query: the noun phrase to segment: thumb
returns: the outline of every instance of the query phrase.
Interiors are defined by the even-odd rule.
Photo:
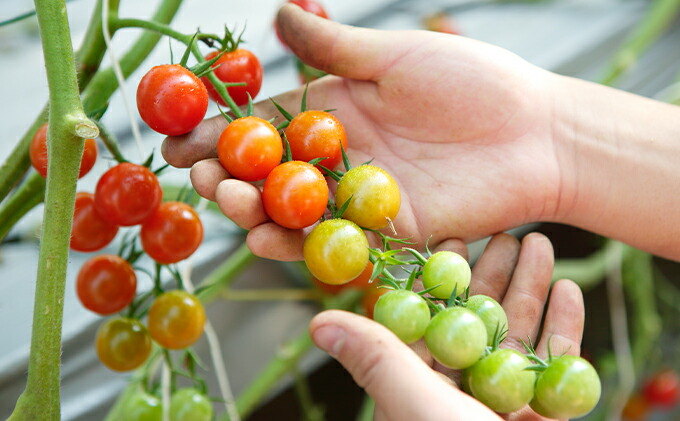
[[[317,315],[310,324],[310,334],[317,346],[326,351],[343,365],[353,377],[357,384],[364,389],[375,401],[377,406],[388,420],[431,420],[451,419],[500,420],[497,416],[474,399],[453,387],[421,360],[413,350],[403,343],[391,332],[379,324],[369,319],[349,312],[330,310]]]

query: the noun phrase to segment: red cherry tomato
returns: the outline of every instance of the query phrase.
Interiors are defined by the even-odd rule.
[[[195,343],[202,335],[206,318],[204,307],[197,297],[185,291],[179,290],[172,290],[164,293],[157,297],[151,306],[148,315],[148,326],[151,337],[160,345],[168,349],[183,349]]]
[[[221,134],[217,144],[217,153],[221,164],[229,174],[238,179],[246,181],[255,181],[263,179],[281,162],[283,147],[280,135],[274,126],[266,120],[252,116],[237,119],[230,123]]]
[[[676,406],[680,399],[680,378],[675,371],[669,369],[658,372],[652,375],[645,383],[642,390],[643,395],[650,404],[667,408],[672,408]]]
[[[319,158],[327,158],[319,163],[326,168],[333,169],[339,164],[342,159],[341,144],[346,150],[347,144],[347,137],[343,126],[335,116],[325,111],[310,110],[300,113],[291,120],[285,131],[286,137],[289,143],[293,159],[307,162]]]
[[[227,87],[227,91],[238,107],[248,103],[248,93],[253,100],[260,91],[263,75],[263,69],[259,60],[251,51],[244,49],[237,49],[233,51],[224,53],[211,67],[218,67],[213,71],[219,80],[226,83],[246,83],[246,86],[235,86]],[[205,76],[201,78],[207,89],[210,98],[221,105],[225,106],[226,104],[207,77]],[[219,52],[216,51],[208,54],[205,58],[207,61],[213,59]]]
[[[100,250],[109,244],[115,237],[118,231],[118,226],[112,223],[98,214],[95,209],[94,200],[94,194],[86,192],[78,192],[76,195],[75,206],[70,244],[72,250],[83,252],[90,252]]]
[[[288,0],[288,3],[294,4],[306,11],[314,14],[318,16],[323,18],[328,19],[328,15],[323,7],[318,1],[314,0]],[[280,42],[285,46],[287,46],[283,40],[280,33],[278,26],[275,20],[274,26],[277,36]]]
[[[150,354],[152,347],[152,343],[147,330],[142,323],[137,320],[128,318],[115,318],[109,320],[102,324],[97,333],[96,338],[96,352],[101,362],[110,369],[119,372],[132,370],[142,365],[147,359]]]
[[[170,136],[174,136],[187,133],[194,129],[203,119],[206,113],[208,105],[208,92],[202,81],[188,69],[178,64],[172,65],[168,64],[153,67],[144,76],[138,86],[136,97],[138,109],[141,117],[147,125],[157,132]]]
[[[44,123],[36,132],[33,137],[30,145],[29,154],[32,166],[43,178],[47,177],[48,160],[47,137],[48,126]],[[98,153],[98,148],[94,139],[86,139],[78,177],[81,178],[89,172],[95,164]]]
[[[140,224],[156,210],[160,204],[162,197],[162,190],[156,175],[146,167],[130,163],[121,163],[111,168],[102,175],[96,187],[95,194],[95,209],[102,217],[119,226],[130,226]]]
[[[337,295],[349,289],[356,289],[362,291],[368,291],[375,284],[370,282],[370,278],[372,274],[374,265],[369,261],[362,273],[354,279],[345,284],[335,285],[322,282],[313,276],[312,281],[315,286],[324,292],[331,295]],[[379,280],[374,282],[379,284]]]
[[[129,305],[135,297],[137,281],[135,273],[131,265],[119,256],[103,254],[95,257],[87,261],[81,268],[77,276],[76,285],[77,294],[83,306],[89,310],[102,315],[109,315],[120,311]]]
[[[142,225],[140,234],[143,250],[158,263],[167,264],[175,263],[185,259],[195,252],[203,240],[203,226],[198,215],[192,207],[182,202],[164,202],[158,208]]]
[[[299,229],[312,225],[322,217],[326,209],[329,193],[327,183],[321,172],[309,163],[300,161],[290,161],[277,166],[269,175],[265,181],[262,193],[262,199],[265,212],[275,222],[284,227],[292,229]]]
[[[385,294],[393,290],[392,289],[386,288],[379,288],[379,281],[375,281],[372,287],[367,291],[366,295],[362,298],[361,306],[365,315],[370,319],[374,319],[374,313],[375,305],[378,299]]]

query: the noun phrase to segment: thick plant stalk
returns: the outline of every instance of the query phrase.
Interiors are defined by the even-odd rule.
[[[98,136],[97,126],[89,120],[82,109],[77,81],[75,62],[65,4],[64,0],[36,0],[35,3],[46,66],[49,91],[49,113],[48,150],[49,158],[45,205],[34,307],[31,346],[27,384],[9,420],[60,420],[60,365],[64,291],[77,178],[85,139]]]

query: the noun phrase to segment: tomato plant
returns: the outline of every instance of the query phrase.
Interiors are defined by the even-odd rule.
[[[115,237],[118,231],[118,226],[103,217],[96,212],[94,202],[94,194],[86,192],[78,192],[76,195],[70,247],[73,250],[83,252],[90,252],[99,250],[108,245]]]
[[[213,409],[211,401],[201,392],[193,388],[182,388],[173,393],[170,403],[170,421],[211,421],[213,416]]]
[[[318,288],[327,294],[336,295],[341,293],[349,289],[355,289],[363,291],[368,291],[381,282],[375,282],[371,283],[370,280],[374,265],[369,261],[363,271],[355,278],[347,283],[338,285],[333,285],[322,282],[312,276],[312,283]]]
[[[469,367],[479,360],[487,345],[487,338],[486,329],[483,322],[474,312],[462,307],[450,307],[441,311],[434,316],[428,326],[425,333],[425,341],[428,349],[434,358],[444,366],[455,369],[463,369]]]
[[[102,315],[109,315],[120,311],[129,305],[135,297],[137,285],[137,278],[131,265],[121,257],[114,255],[104,254],[93,257],[82,265],[76,280],[76,287],[78,298],[86,309]]]
[[[331,284],[344,284],[357,277],[365,268],[369,259],[368,242],[366,236],[360,227],[350,221],[342,219],[329,219],[316,226],[306,238],[303,247],[304,259],[307,267],[313,275],[323,282]]]
[[[47,124],[43,124],[36,132],[32,138],[29,150],[29,155],[32,166],[43,178],[47,178],[48,162],[47,135],[48,128]],[[78,178],[81,178],[91,170],[96,161],[98,153],[97,145],[95,139],[86,139],[82,156]]]
[[[143,77],[138,86],[136,95],[138,111],[146,124],[156,132],[170,136],[182,135],[191,131],[202,121],[207,111],[208,103],[208,92],[202,81],[188,69],[178,64],[167,64],[153,67]]]
[[[399,339],[408,344],[412,343],[420,339],[424,334],[430,320],[430,311],[427,303],[421,296],[411,291],[403,290],[393,290],[381,296],[376,302],[373,316],[374,320],[382,324],[392,331]]]
[[[505,332],[508,328],[508,322],[506,313],[500,304],[492,298],[482,294],[470,296],[465,305],[468,309],[474,312],[481,318],[485,325],[487,333],[487,345],[492,346],[496,334],[500,335],[500,341],[505,337]]]
[[[282,164],[273,169],[265,181],[262,192],[262,200],[265,212],[273,221],[282,226],[291,229],[300,229],[314,224],[324,215],[328,201],[329,193],[328,186],[325,179],[319,170],[309,163],[300,161],[290,161]]]
[[[121,414],[123,419],[127,421],[162,421],[162,404],[159,398],[144,391],[140,390],[129,398],[129,399],[124,406]]]
[[[275,127],[266,120],[253,116],[249,116],[234,120],[222,131],[217,144],[217,152],[220,162],[229,174],[235,178],[246,181],[255,181],[263,179],[281,162],[283,151],[283,146],[281,138]]]
[[[245,83],[245,86],[228,86],[227,91],[237,106],[248,104],[248,96],[254,99],[259,92],[262,84],[263,73],[263,69],[259,60],[251,51],[239,48],[232,51],[228,51],[222,54],[215,62],[212,66],[214,68],[213,72],[219,80],[225,83]],[[201,79],[206,87],[210,98],[221,105],[227,105],[205,75]],[[207,62],[219,54],[218,50],[210,53],[205,58]]]
[[[195,252],[203,240],[203,226],[199,217],[195,210],[186,203],[171,201],[162,203],[152,215],[143,222],[140,234],[142,246],[147,254],[158,263],[167,264],[175,263],[185,259]]]
[[[145,362],[150,354],[152,346],[152,343],[147,330],[142,323],[135,319],[125,318],[112,318],[103,323],[98,330],[96,337],[96,352],[101,362],[110,369],[116,371],[127,371],[135,369]]]
[[[469,286],[471,278],[471,270],[467,261],[460,254],[450,251],[441,251],[432,255],[423,267],[422,281],[425,288],[437,287],[430,291],[431,295],[437,298],[444,299],[448,299],[455,289],[456,295],[461,296]]]
[[[347,148],[347,138],[344,127],[334,115],[324,111],[309,110],[299,114],[292,119],[285,130],[286,138],[289,143],[293,159],[308,162],[318,158],[326,158],[319,164],[329,169],[334,169],[342,159],[342,148]]]
[[[670,408],[675,407],[678,403],[680,399],[680,378],[676,372],[670,369],[666,369],[653,374],[643,385],[642,392],[643,396],[650,404]]]
[[[174,290],[165,292],[156,298],[149,309],[148,318],[149,334],[158,344],[168,349],[183,349],[195,343],[202,335],[206,317],[204,307],[195,295],[182,290]]]
[[[335,198],[338,208],[351,199],[349,205],[344,213],[343,218],[350,220],[363,228],[370,229],[381,229],[387,227],[390,220],[394,220],[399,210],[401,202],[400,190],[395,180],[384,170],[375,166],[366,164],[352,168],[343,175],[338,183]]]
[[[361,302],[361,306],[364,314],[370,319],[374,319],[374,313],[375,305],[380,297],[393,290],[386,288],[379,288],[378,285],[381,282],[375,281],[372,287],[368,289]]]
[[[145,166],[129,163],[121,163],[106,171],[98,181],[95,192],[95,209],[102,217],[117,225],[124,226],[130,226],[140,224],[156,210],[161,203],[162,191],[160,184],[155,174]]]

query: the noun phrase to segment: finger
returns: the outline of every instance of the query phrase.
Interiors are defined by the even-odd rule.
[[[233,221],[240,227],[249,230],[268,221],[269,218],[264,209],[260,190],[252,184],[238,180],[232,179],[227,179],[220,182],[217,186],[215,193],[215,199],[220,209],[227,217]]]
[[[459,254],[467,260],[468,260],[468,250],[466,244],[462,240],[456,239],[446,239],[437,245],[433,251],[434,252],[445,251],[449,251],[454,252]]]
[[[514,236],[505,233],[494,235],[487,245],[484,251],[472,269],[472,279],[470,287],[470,295],[483,294],[495,299],[496,301],[501,302],[504,297],[518,261],[520,250],[520,243]]]
[[[304,230],[293,230],[285,228],[272,222],[254,227],[248,234],[246,239],[248,247],[255,255],[275,260],[284,261],[303,261],[303,247],[305,234]]]
[[[161,147],[161,152],[166,162],[171,165],[178,168],[189,168],[195,163],[200,160],[217,157],[216,143],[221,133],[228,124],[226,120],[221,115],[203,121],[197,128],[185,135],[169,137],[164,140]]]
[[[509,329],[507,338],[504,342],[505,346],[513,349],[524,350],[520,340],[535,339],[541,322],[545,304],[550,286],[554,262],[552,243],[543,234],[533,233],[524,237],[516,267],[506,294],[502,301],[502,305],[506,312],[508,319]]]
[[[191,183],[198,194],[203,197],[212,201],[216,201],[216,191],[219,184],[221,182],[229,177],[229,175],[217,159],[207,159],[198,162],[191,167],[190,176]]]
[[[553,285],[540,341],[537,345],[537,353],[542,357],[547,357],[548,344],[553,355],[559,355],[565,352],[571,355],[580,355],[580,346],[582,338],[584,325],[584,304],[581,289],[573,282],[569,280],[561,280]]]

